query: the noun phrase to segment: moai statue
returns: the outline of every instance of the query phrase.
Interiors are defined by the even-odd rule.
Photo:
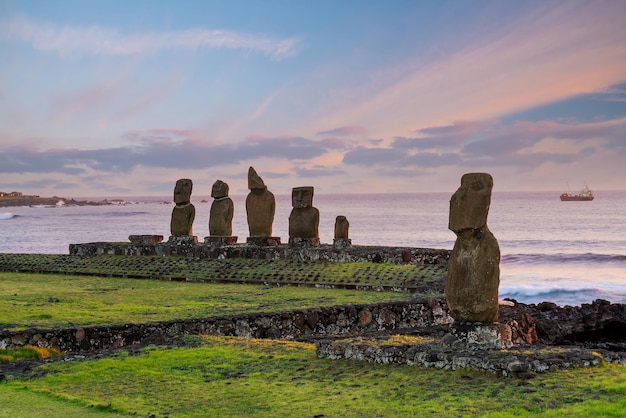
[[[309,186],[297,187],[292,189],[292,204],[293,208],[289,217],[289,244],[293,246],[319,246],[319,235],[318,231],[319,221],[319,210],[312,206],[314,188]]]
[[[172,212],[171,223],[170,225],[171,235],[176,237],[185,236],[193,236],[192,224],[195,218],[195,207],[190,201],[193,184],[191,179],[178,179],[174,189],[174,198],[175,206]]]
[[[228,184],[218,179],[213,185],[211,195],[214,199],[210,209],[209,226],[209,237],[205,237],[205,243],[210,244],[235,244],[238,238],[232,236],[232,223],[234,212],[234,205],[232,200],[228,195],[229,189]]]
[[[246,199],[246,208],[249,233],[248,243],[260,245],[265,245],[272,244],[276,245],[280,243],[280,237],[271,237],[272,233],[272,228],[275,212],[275,197],[267,188],[260,176],[256,172],[253,167],[250,167],[248,173],[248,188],[251,190]]]
[[[500,252],[497,240],[486,225],[493,185],[492,175],[485,173],[469,173],[462,176],[460,188],[455,192],[450,201],[449,224],[448,228],[456,234],[457,238],[448,263],[448,274],[446,286],[446,295],[451,315],[457,321],[466,322],[495,323],[498,318],[498,297]]]
[[[339,249],[351,246],[351,241],[349,238],[349,223],[346,217],[341,215],[336,217],[334,229],[334,237],[333,246],[337,249]]]

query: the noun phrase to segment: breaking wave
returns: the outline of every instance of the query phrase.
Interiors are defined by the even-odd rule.
[[[603,264],[607,263],[616,264],[622,264],[626,267],[626,255],[616,254],[579,253],[575,254],[510,254],[502,255],[501,260],[502,264],[508,264],[513,265],[517,264],[536,265],[549,264],[553,265],[558,264],[570,264],[574,263],[595,264]]]

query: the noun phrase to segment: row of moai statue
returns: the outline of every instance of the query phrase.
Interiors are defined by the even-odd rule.
[[[274,195],[270,192],[261,178],[251,166],[248,172],[248,187],[250,191],[246,199],[246,209],[249,232],[247,243],[257,245],[280,245],[280,237],[272,237],[272,230],[276,205]],[[319,229],[319,210],[313,206],[314,187],[307,186],[292,188],[292,204],[293,208],[289,217],[289,245],[294,246],[320,246]],[[211,196],[214,200],[211,206],[209,218],[209,236],[204,238],[206,244],[235,244],[238,238],[232,235],[232,223],[235,205],[228,195],[229,187],[225,182],[218,180],[213,184]],[[194,237],[192,228],[195,217],[195,206],[190,202],[193,184],[191,179],[179,179],[176,183],[174,194],[175,206],[172,213],[170,229],[173,240],[188,237]],[[334,247],[347,247],[352,244],[348,236],[349,224],[345,216],[337,216],[335,223]]]
[[[497,240],[487,226],[487,220],[493,186],[493,177],[486,173],[469,173],[462,176],[461,185],[451,198],[450,203],[448,228],[455,233],[457,237],[448,262],[448,274],[446,284],[446,296],[451,315],[456,321],[472,323],[497,323],[499,302],[498,298],[500,250]],[[280,245],[280,237],[271,237],[275,210],[275,198],[251,166],[248,173],[248,185],[250,192],[245,202],[250,236],[246,242],[259,245]],[[319,246],[319,210],[312,205],[313,187],[297,187],[292,190],[292,209],[289,219],[289,244],[295,246]],[[228,196],[228,185],[219,179],[212,187],[213,203],[210,210],[209,229],[210,236],[205,238],[205,242],[235,243],[238,237],[232,237],[233,202]],[[172,214],[171,232],[174,237],[193,236],[192,227],[195,216],[195,208],[190,202],[192,180],[182,179],[177,181],[174,193],[175,207]],[[344,216],[338,216],[336,220],[334,245],[345,247],[350,245],[348,234],[349,223]]]

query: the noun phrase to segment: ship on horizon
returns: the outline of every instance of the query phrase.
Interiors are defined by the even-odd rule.
[[[575,194],[568,192],[566,192],[560,195],[560,201],[590,201],[594,199],[593,193],[586,184],[584,188],[579,194]]]

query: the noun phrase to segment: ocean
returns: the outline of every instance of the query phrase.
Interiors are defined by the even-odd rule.
[[[511,298],[524,303],[554,302],[560,305],[579,305],[600,298],[616,303],[626,303],[626,191],[599,191],[592,202],[560,202],[558,192],[493,192],[488,226],[499,242],[501,253],[500,298]],[[128,241],[128,235],[153,234],[169,237],[169,223],[173,205],[171,196],[124,198],[119,204],[100,206],[11,207],[0,209],[0,252],[68,254],[69,244],[105,241]],[[345,215],[350,223],[350,237],[354,245],[376,245],[452,249],[456,236],[447,229],[450,193],[408,193],[404,194],[371,194],[315,195],[314,204],[320,211],[320,238],[323,243],[332,243],[335,217]],[[288,240],[288,217],[291,210],[291,196],[276,195],[277,206],[272,235]],[[192,200],[196,208],[194,232],[201,242],[208,233],[208,218],[212,198],[193,195]],[[245,210],[245,196],[231,196],[235,206],[233,232],[244,244],[248,234]],[[76,200],[101,200],[103,197]]]

